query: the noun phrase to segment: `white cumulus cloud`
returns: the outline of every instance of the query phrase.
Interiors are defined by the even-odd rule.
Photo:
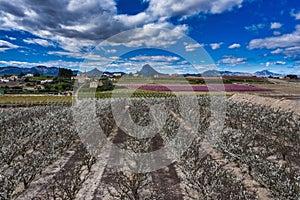
[[[187,52],[191,52],[196,50],[197,48],[202,47],[203,47],[203,44],[195,43],[197,44],[189,44],[185,43],[185,49]]]
[[[274,63],[277,65],[284,65],[288,64],[284,61],[278,61]]]
[[[276,36],[281,35],[281,32],[279,31],[274,31],[273,34],[274,35]]]
[[[300,25],[297,25],[295,31],[291,33],[282,35],[280,36],[269,37],[261,39],[257,39],[251,40],[248,47],[250,50],[259,48],[260,49],[264,48],[269,49],[285,48],[290,47],[300,46]]]
[[[47,40],[43,39],[33,39],[29,38],[27,39],[23,39],[23,43],[24,42],[28,44],[37,44],[44,47],[55,46],[53,43]]]
[[[278,22],[272,22],[270,26],[271,29],[280,29],[282,26],[282,24]]]
[[[168,22],[164,22],[160,23],[153,23],[147,24],[139,28],[124,32],[114,37],[109,39],[109,41],[106,41],[108,45],[124,45],[130,47],[139,47],[144,45],[148,47],[167,47],[176,43],[178,39],[182,38],[184,33],[187,33],[188,29],[187,25],[181,25],[175,26]],[[105,45],[105,43],[102,44]]]
[[[255,31],[256,32],[261,29],[265,28],[265,24],[261,24],[263,23],[259,24],[253,24],[249,26],[246,26],[245,29],[249,31]]]
[[[139,61],[147,61],[164,62],[172,62],[179,61],[180,59],[179,57],[173,56],[138,56],[130,58],[130,60]]]
[[[186,33],[189,27],[186,25],[175,25],[170,22],[170,18],[176,16],[184,18],[202,13],[205,14],[216,14],[242,7],[243,0],[168,0],[164,1],[158,0],[144,0],[149,3],[149,7],[145,10],[135,15],[118,14],[118,12],[115,0],[47,0],[40,1],[34,0],[16,0],[12,2],[11,0],[0,0],[0,28],[8,30],[13,29],[27,31],[45,41],[31,41],[43,46],[49,46],[51,41],[65,50],[72,52],[80,52],[84,49],[92,47],[97,45],[104,40],[123,31],[129,30],[135,28],[139,28],[139,32],[127,38],[121,38],[122,42],[127,42],[129,46],[138,46],[142,43],[146,43],[152,46],[168,45],[179,37],[175,32]],[[170,35],[166,32],[159,33],[150,31],[148,27],[166,27],[174,31]]]
[[[231,49],[240,48],[242,46],[240,44],[236,43],[235,43],[231,45],[227,48]]]
[[[219,49],[223,43],[222,42],[220,43],[211,43],[210,45],[213,51],[214,50]]]
[[[231,56],[227,56],[225,57],[217,62],[219,63],[217,64],[225,64],[231,66],[235,66],[239,64],[245,64],[247,59],[246,58],[236,57]]]
[[[39,65],[41,65],[49,67],[62,67],[70,69],[79,69],[80,63],[81,62],[74,62],[60,61],[54,60],[56,61],[39,62],[35,62],[17,61],[6,61],[0,60],[0,65],[7,66],[7,65],[11,66],[28,67],[33,67]]]
[[[296,20],[300,20],[300,11],[297,12],[294,10],[291,11],[291,16],[295,17]]]
[[[4,40],[0,40],[0,52],[3,52],[7,50],[18,48],[19,46],[13,44],[9,42]]]
[[[160,17],[166,17],[168,18],[174,16],[191,16],[200,13],[210,13],[214,14],[221,13],[225,11],[233,9],[235,7],[241,7],[242,5],[243,0],[170,0],[166,1],[156,0],[149,0],[149,5],[148,12],[150,12],[153,16]]]
[[[283,52],[283,50],[279,48],[270,52],[272,53],[270,54],[279,54]]]

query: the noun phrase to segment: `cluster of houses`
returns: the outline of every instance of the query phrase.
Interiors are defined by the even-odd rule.
[[[4,77],[0,77],[0,83],[8,83],[14,81],[24,80],[25,78],[29,78],[34,76],[34,74],[27,74],[21,77],[14,75]]]
[[[80,83],[89,83],[89,87],[92,88],[96,88],[103,85],[102,80],[107,80],[111,82],[113,82],[117,79],[115,78],[119,78],[123,75],[121,73],[117,73],[109,74],[103,73],[101,76],[100,81],[99,79],[98,81],[99,77],[96,77],[96,78],[90,75],[87,74],[89,73],[82,73],[84,74],[79,74],[76,76],[72,77],[73,80],[77,80],[79,84]]]
[[[11,77],[6,77],[0,78],[0,83],[9,83],[11,81],[16,81],[20,78],[17,76],[9,76]]]
[[[271,76],[267,77],[270,78],[284,80],[298,79],[298,76],[293,74],[288,74],[290,75],[282,76]]]
[[[28,91],[32,91],[32,92],[40,90],[44,90],[45,88],[44,84],[48,83],[52,83],[54,81],[52,80],[41,80],[38,84],[30,86],[24,86],[26,85],[25,82],[26,78],[34,77],[34,74],[25,74],[27,75],[19,76],[13,75],[0,77],[0,85],[3,84],[2,86],[8,85],[10,86],[17,87],[15,86],[24,87],[22,88]],[[12,91],[15,89],[9,89]],[[19,88],[18,90],[20,90]]]

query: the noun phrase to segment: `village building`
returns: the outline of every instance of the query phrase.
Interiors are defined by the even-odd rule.
[[[42,79],[41,84],[49,83],[52,83],[54,81],[52,80],[43,80]]]
[[[99,82],[93,81],[94,82],[90,82],[90,88],[97,88],[99,86]]]
[[[34,75],[32,74],[27,74],[23,77],[29,78],[30,77],[34,77]]]
[[[83,73],[82,75],[78,74],[77,76],[71,78],[78,81],[78,83],[84,83],[90,81],[90,78],[89,78],[87,73]]]
[[[116,77],[121,77],[123,75],[120,73],[114,73],[113,76]]]
[[[0,83],[9,83],[9,80],[4,78],[2,79],[0,79]]]

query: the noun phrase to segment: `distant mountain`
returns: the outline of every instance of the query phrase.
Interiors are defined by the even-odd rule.
[[[274,73],[267,70],[262,70],[264,71],[259,71],[254,73],[254,75],[258,76],[259,77],[265,77],[274,76],[272,77],[277,76],[285,76],[282,74]]]
[[[223,71],[213,70],[209,70],[204,72],[200,75],[205,76],[220,76],[218,75],[225,76],[255,76],[259,77],[280,76],[285,76],[282,74],[274,73],[267,70],[260,71],[253,73],[255,74],[244,72],[239,72]]]
[[[154,69],[148,64],[147,64],[143,66],[141,70],[137,72],[137,74],[147,77],[153,76],[156,75],[165,75],[167,74],[160,73]]]
[[[245,72],[236,72],[226,71],[222,71],[220,72],[222,76],[253,76],[253,74]]]
[[[53,76],[57,75],[59,72],[59,68],[55,67],[38,66],[37,66],[32,68],[31,69],[34,74],[34,70],[35,71],[42,75]]]
[[[42,75],[50,76],[54,76],[58,74],[59,70],[59,68],[55,67],[37,66],[29,68],[23,68],[11,66],[7,66],[9,67],[0,67],[0,75],[10,74],[15,75],[19,75],[22,73],[27,74],[31,74],[38,73]]]
[[[206,71],[200,74],[203,76],[216,76],[220,75],[220,72],[216,70],[210,70]]]
[[[27,74],[31,74],[38,73],[42,75],[50,76],[54,76],[58,75],[59,69],[58,67],[49,67],[43,66],[39,65],[41,66],[37,66],[29,68],[22,68],[13,66],[1,67],[0,68],[0,75],[10,74],[15,75],[19,75],[22,73]],[[205,76],[220,76],[218,75],[227,76],[248,76],[267,77],[271,76],[275,77],[276,76],[285,76],[282,74],[274,73],[267,70],[264,70],[256,72],[254,74],[243,72],[220,71],[217,70],[209,70],[204,72],[200,75]],[[141,70],[137,72],[140,75],[147,77],[158,75],[165,76],[166,74],[161,73],[157,71],[148,64],[147,64],[143,66]],[[105,74],[113,75],[115,73],[120,73],[123,75],[127,73],[121,72],[107,72],[109,71],[102,72],[96,68],[89,71],[87,73],[88,75],[93,76]],[[74,70],[73,73],[74,75],[78,74],[82,74],[83,73],[77,70]],[[191,75],[193,74],[183,74],[184,76]],[[197,76],[200,74],[195,74],[193,75]]]
[[[93,76],[101,75],[104,73],[96,68],[93,69],[87,72],[88,75]]]
[[[18,67],[8,66],[6,67],[1,67],[0,70],[0,75],[11,74],[16,75],[20,75],[22,73],[22,69]]]
[[[218,75],[225,76],[253,76],[253,74],[249,73],[242,72],[238,72],[224,71],[213,70],[209,70],[204,72],[200,75],[205,76],[220,76]]]

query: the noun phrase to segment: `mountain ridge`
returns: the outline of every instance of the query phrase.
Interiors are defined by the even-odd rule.
[[[14,66],[10,66],[0,67],[0,75],[10,74],[15,75],[19,75],[22,73],[27,74],[32,73],[30,74],[38,73],[42,75],[50,76],[54,76],[58,75],[59,69],[58,67],[48,67],[41,65],[40,65],[33,67],[29,68],[25,68]],[[224,71],[212,70],[208,70],[201,73],[202,76],[220,76],[218,75],[227,76],[255,76],[259,77],[280,76],[284,76],[284,74],[275,73],[268,70],[264,70],[255,72],[256,73],[240,72]],[[148,64],[147,64],[142,67],[143,68],[136,73],[143,76],[152,76],[157,75],[164,76],[168,74],[161,73],[156,70],[153,68]],[[89,75],[100,75],[104,73],[109,74],[118,73],[116,72],[109,72],[107,71],[103,72],[96,68],[92,69],[92,70],[85,72]],[[77,70],[72,70],[74,74],[74,75],[84,73]],[[121,72],[117,72],[120,73],[125,74],[127,73]]]
[[[277,73],[271,72],[268,70],[261,70],[263,71],[258,71],[253,74],[259,77],[263,76],[264,77],[271,76],[275,77],[273,76],[285,76],[283,74],[279,74]]]
[[[137,74],[147,77],[157,75],[167,75],[162,73],[161,73],[157,71],[148,64],[147,64],[143,66],[141,70],[137,72]]]
[[[48,67],[40,65],[37,66],[29,68],[24,68],[12,66],[2,67],[0,69],[0,75],[10,74],[15,75],[19,75],[23,73],[26,74],[33,74],[38,73],[42,75],[50,76],[54,76],[58,74],[59,70],[59,68],[55,67]]]

